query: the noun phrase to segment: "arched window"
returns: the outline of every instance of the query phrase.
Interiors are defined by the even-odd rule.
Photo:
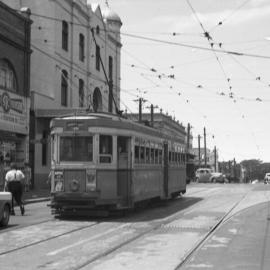
[[[62,49],[68,51],[68,23],[66,21],[62,21]]]
[[[100,91],[99,88],[95,88],[93,95],[93,108],[94,112],[101,111],[102,111],[102,96]]]
[[[61,81],[61,105],[63,106],[67,106],[68,100],[68,74],[66,70],[62,70]]]
[[[4,59],[0,59],[0,87],[5,89],[17,92],[17,80],[15,72],[12,66],[8,61]]]
[[[79,107],[83,107],[84,105],[84,81],[81,79],[79,79]]]

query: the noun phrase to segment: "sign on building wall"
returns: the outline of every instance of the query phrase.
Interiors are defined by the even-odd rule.
[[[22,134],[29,134],[29,98],[23,97],[18,95],[14,93],[8,92],[0,89],[0,124],[1,128],[0,129],[5,131],[9,131]]]

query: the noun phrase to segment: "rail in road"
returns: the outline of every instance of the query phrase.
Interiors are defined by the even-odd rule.
[[[17,267],[23,265],[27,269],[115,269],[148,269],[152,268],[161,269],[178,269],[209,236],[247,196],[249,189],[241,186],[236,192],[233,188],[214,185],[210,188],[198,185],[191,188],[189,193],[182,198],[166,203],[162,206],[135,213],[127,217],[115,219],[74,221],[75,220],[53,220],[0,234],[0,241],[6,244],[0,247],[0,269],[21,269]],[[230,196],[226,196],[226,192],[230,193]]]

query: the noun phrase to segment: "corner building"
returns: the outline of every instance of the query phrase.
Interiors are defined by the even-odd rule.
[[[119,106],[120,100],[120,53],[121,49],[120,30],[122,23],[118,15],[106,5],[102,8],[97,4],[92,4],[88,0],[5,0],[6,4],[17,10],[25,6],[29,7],[32,12],[31,18],[33,22],[31,46],[33,51],[31,61],[31,84],[30,88],[31,96],[30,139],[30,162],[33,166],[34,184],[37,188],[45,187],[50,168],[49,124],[51,119],[73,109],[110,112],[114,113]]]
[[[9,168],[10,162],[17,162],[20,167],[29,160],[29,120],[30,100],[29,96],[30,74],[30,41],[31,21],[29,18],[30,10],[22,8],[21,12],[16,12],[0,1],[0,91],[0,152],[1,164],[0,189],[3,190],[4,182],[4,174]]]

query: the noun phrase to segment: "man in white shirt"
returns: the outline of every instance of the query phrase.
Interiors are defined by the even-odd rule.
[[[6,185],[8,189],[12,194],[12,207],[11,214],[14,215],[15,215],[14,208],[14,204],[13,199],[15,199],[15,200],[20,207],[21,213],[23,216],[25,211],[24,208],[24,206],[22,201],[23,187],[23,181],[25,177],[21,170],[19,170],[18,171],[17,166],[15,163],[11,163],[11,169],[7,172],[5,177],[6,183]]]

